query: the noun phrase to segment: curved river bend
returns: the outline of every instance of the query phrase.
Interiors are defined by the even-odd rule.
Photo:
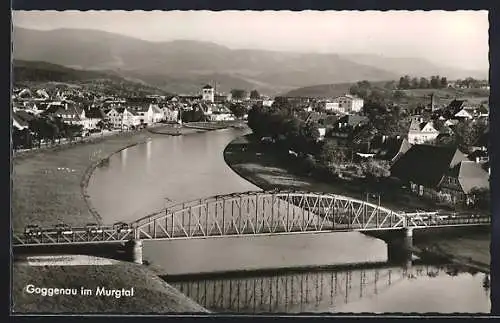
[[[90,180],[88,191],[94,205],[107,224],[122,221],[130,222],[148,214],[163,209],[167,204],[186,201],[216,195],[260,189],[235,174],[225,163],[222,150],[234,139],[247,133],[243,130],[228,129],[182,136],[151,135],[152,141],[126,149],[111,157],[109,165],[96,170]],[[387,248],[383,241],[354,232],[346,233],[217,239],[204,239],[148,242],[144,242],[144,258],[163,270],[166,275],[176,275],[212,272],[304,266],[318,266],[387,261]],[[444,274],[428,279],[405,279],[403,283],[380,294],[371,293],[370,297],[348,302],[349,306],[342,306],[352,312],[361,311],[394,311],[394,302],[407,305],[395,307],[403,311],[490,312],[489,294],[482,287],[483,275],[463,273],[455,276]],[[248,304],[229,309],[207,303],[202,305],[217,311],[264,312],[273,310],[265,306],[253,307]],[[326,305],[315,307],[307,300],[307,306],[277,307],[278,311],[297,312],[299,308],[305,308],[309,311],[336,311],[336,307]],[[192,278],[190,282],[206,283],[207,279]],[[263,303],[275,302],[269,296]],[[422,300],[421,305],[408,305],[418,302],[418,298]],[[277,286],[274,296],[281,290]],[[188,295],[196,301],[196,296]],[[394,267],[397,272],[402,268]]]

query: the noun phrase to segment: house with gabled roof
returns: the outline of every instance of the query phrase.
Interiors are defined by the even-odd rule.
[[[64,123],[69,124],[74,124],[81,125],[85,129],[89,129],[90,125],[89,121],[86,117],[85,110],[78,106],[77,104],[64,102],[65,103],[54,104],[50,105],[42,114],[51,118],[56,117],[61,119]]]
[[[157,123],[163,121],[165,118],[164,111],[157,105],[153,105],[152,108],[153,112],[152,117],[152,121],[153,123]]]
[[[374,153],[377,159],[386,160],[392,164],[395,162],[411,148],[411,145],[406,138],[401,138],[400,136],[390,137],[383,135],[376,135],[373,139],[370,144],[370,153]]]
[[[456,148],[427,145],[414,145],[394,163],[391,168],[391,176],[395,177],[410,186],[411,191],[420,196],[426,196],[448,202],[453,204],[463,202],[469,203],[473,200],[471,196],[474,188],[485,188],[489,187],[489,175],[481,166],[469,160],[465,154]]]
[[[422,122],[419,120],[412,120],[408,133],[408,142],[411,144],[421,144],[434,141],[439,135],[439,131],[435,129],[433,122],[431,121],[426,122],[426,121]]]
[[[16,129],[20,131],[24,130],[29,128],[29,123],[18,115],[16,112],[13,112],[12,115],[12,125],[13,129]]]
[[[139,124],[143,124],[147,125],[153,123],[153,105],[149,103],[140,103],[136,104],[128,104],[127,108],[127,112],[128,111],[134,114],[138,118],[139,122]]]
[[[102,109],[98,108],[90,108],[86,110],[86,116],[89,121],[89,128],[92,129],[96,129],[98,123],[105,120],[106,119],[106,115]]]
[[[114,106],[116,107],[110,107],[104,110],[103,111],[105,115],[105,120],[109,122],[112,126],[112,127],[116,129],[120,129],[122,126],[122,115],[118,110],[119,106]]]

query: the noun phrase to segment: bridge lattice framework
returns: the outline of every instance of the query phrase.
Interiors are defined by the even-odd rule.
[[[129,224],[128,228],[101,227],[98,233],[87,228],[72,228],[71,234],[63,235],[53,229],[43,229],[36,235],[27,236],[22,233],[13,233],[13,245],[39,245],[118,242],[132,240],[165,240],[241,236],[253,236],[283,234],[359,231],[393,230],[435,227],[483,225],[490,223],[490,217],[467,215],[455,216],[451,214],[437,216],[437,212],[397,212],[380,205],[340,195],[308,192],[271,192],[254,191],[216,196],[172,205],[163,211],[146,216]]]

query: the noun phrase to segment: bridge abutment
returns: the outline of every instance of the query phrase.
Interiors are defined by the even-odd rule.
[[[143,264],[143,244],[142,240],[130,240],[126,242],[125,246],[125,250],[127,255],[128,261],[130,261],[139,264]]]

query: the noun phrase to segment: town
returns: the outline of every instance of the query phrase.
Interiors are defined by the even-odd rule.
[[[153,95],[129,98],[104,96],[73,89],[41,89],[15,88],[13,92],[13,149],[20,150],[64,143],[90,136],[101,136],[108,133],[137,130],[148,126],[197,122],[216,122],[246,120],[254,133],[260,136],[262,142],[272,142],[287,150],[291,157],[301,158],[312,167],[321,170],[321,177],[325,174],[346,180],[366,177],[377,179],[393,176],[403,180],[409,189],[417,195],[447,205],[489,208],[489,190],[488,127],[489,108],[487,104],[470,102],[466,99],[436,99],[432,89],[472,89],[489,90],[487,82],[470,79],[447,83],[446,78],[432,77],[430,81],[421,76],[420,83],[405,76],[398,81],[387,82],[383,91],[363,80],[353,85],[346,94],[328,98],[308,97],[263,97],[255,90],[248,92],[237,88],[228,94],[219,93],[214,86],[208,84],[201,89],[199,95]],[[407,104],[394,103],[405,96],[404,91],[412,86],[425,89],[429,94],[410,110]],[[440,84],[434,85],[434,79],[439,79]]]

